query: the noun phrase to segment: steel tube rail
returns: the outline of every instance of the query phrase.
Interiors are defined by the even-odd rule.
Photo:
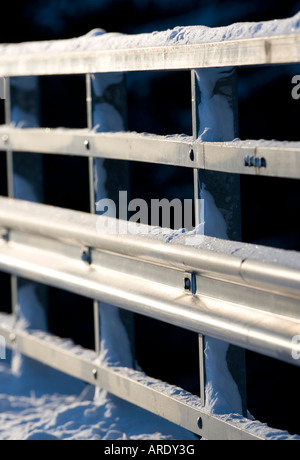
[[[241,282],[248,280],[260,286],[264,284],[275,290],[279,289],[298,295],[300,287],[300,260],[298,253],[277,250],[270,248],[265,250],[262,257],[265,261],[256,260],[252,257],[247,257],[247,253],[252,254],[260,248],[256,246],[243,244],[235,247],[234,243],[221,240],[215,246],[215,251],[209,251],[203,248],[195,253],[195,248],[181,245],[166,245],[163,238],[159,241],[144,234],[151,233],[150,227],[140,227],[145,236],[124,234],[127,230],[126,222],[120,221],[120,234],[110,234],[97,231],[97,227],[104,218],[84,213],[1,197],[0,202],[0,227],[41,236],[85,247],[96,248],[146,262],[154,263],[176,269],[204,273],[210,276],[216,276],[220,279],[233,279]],[[242,248],[241,255],[232,255],[230,253]],[[211,239],[206,237],[201,237],[202,241]],[[195,245],[200,241],[195,237]],[[272,264],[275,257],[277,262]]]
[[[0,126],[0,149],[24,152],[78,156],[162,164],[175,166],[240,174],[287,178],[300,179],[300,143],[243,141],[219,143],[203,143],[186,136],[170,136],[166,137],[147,134],[127,133],[96,133],[86,130],[28,129],[20,129],[7,126]]]
[[[261,262],[229,255],[164,244],[136,236],[97,235],[95,216],[89,216],[89,231],[86,230],[85,214],[49,208],[38,205],[0,199],[0,225],[12,231],[8,241],[4,238],[0,247],[0,269],[19,276],[67,290],[182,327],[198,333],[202,333],[297,365],[292,356],[294,348],[292,338],[300,333],[300,322],[298,313],[300,269],[265,265]],[[256,306],[253,294],[249,303],[239,304],[225,289],[233,290],[243,284],[245,289],[251,289],[262,300]],[[196,272],[198,289],[194,296],[184,291],[184,278],[190,272]],[[81,249],[85,243],[95,243],[91,252],[92,264],[87,264],[81,261]],[[73,241],[73,246],[55,242],[56,239]],[[3,211],[3,203],[12,208],[10,212]],[[277,296],[285,301],[282,306],[278,301]],[[209,278],[213,278],[213,284],[207,285]],[[31,232],[33,236],[26,236],[23,232]],[[268,298],[269,308],[263,304]],[[217,286],[218,280],[226,285]],[[77,224],[79,229],[71,231]],[[79,228],[80,220],[84,229]],[[61,226],[55,229],[59,221]],[[271,273],[263,277],[264,272]],[[266,292],[263,299],[263,288]]]
[[[101,49],[94,51],[49,51],[37,48],[36,52],[26,51],[26,46],[18,45],[10,46],[11,54],[7,50],[2,54],[0,49],[0,76],[15,76],[40,75],[82,74],[109,72],[143,71],[158,70],[180,70],[196,68],[260,65],[287,64],[298,63],[300,59],[300,34],[289,35],[237,40],[189,45],[165,46],[125,49],[120,41],[120,49]]]
[[[292,354],[295,348],[292,338],[300,334],[300,320],[293,318],[289,318],[253,308],[241,306],[221,299],[202,296],[200,291],[199,295],[192,296],[185,293],[183,288],[184,272],[177,288],[149,280],[146,275],[134,276],[123,272],[121,277],[119,271],[108,269],[103,265],[97,266],[96,262],[89,266],[84,265],[79,256],[77,262],[72,258],[51,254],[47,251],[36,248],[32,245],[24,248],[19,244],[5,244],[1,246],[0,257],[0,269],[17,276],[29,279],[114,305],[118,307],[156,319],[198,333],[204,334],[289,363],[297,365]]]
[[[95,248],[144,261],[182,270],[196,271],[220,278],[239,280],[241,282],[248,279],[259,285],[266,284],[275,290],[280,288],[295,294],[299,293],[300,285],[300,260],[298,253],[278,250],[271,248],[267,249],[263,252],[262,261],[246,256],[259,250],[258,246],[242,244],[235,246],[234,243],[221,240],[215,246],[215,251],[209,251],[203,248],[195,253],[195,248],[181,245],[166,245],[163,238],[159,241],[146,236],[151,233],[150,227],[142,226],[141,231],[145,236],[124,234],[127,230],[126,222],[120,221],[120,234],[110,234],[97,231],[97,227],[103,218],[84,213],[59,208],[0,197],[0,227],[41,236],[73,244]],[[230,255],[242,248],[241,255]],[[201,237],[202,241],[211,241],[206,237]],[[195,245],[200,241],[196,236]],[[272,264],[275,257],[277,262]]]

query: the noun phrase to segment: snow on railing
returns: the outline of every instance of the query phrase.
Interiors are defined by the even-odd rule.
[[[241,24],[215,29],[200,27],[177,28],[171,31],[131,36],[94,31],[84,37],[70,40],[0,46],[0,75],[6,78],[6,125],[0,128],[0,148],[7,151],[7,166],[9,199],[0,199],[0,268],[12,275],[13,297],[13,317],[0,316],[0,339],[15,351],[12,367],[16,373],[31,371],[30,364],[20,353],[94,385],[173,422],[198,435],[210,439],[276,439],[290,436],[246,419],[244,384],[240,375],[238,385],[227,364],[228,342],[297,365],[300,322],[298,306],[300,295],[300,256],[296,253],[232,243],[240,239],[239,204],[239,174],[300,178],[300,144],[238,140],[234,66],[300,63],[300,13],[291,19],[255,24]],[[23,200],[43,203],[42,155],[23,155],[28,153],[74,155],[89,157],[91,214],[100,200],[116,201],[116,194],[128,188],[127,169],[105,160],[122,160],[174,165],[192,169],[194,177],[197,228],[190,234],[179,232],[155,235],[153,228],[141,227],[148,235],[112,235],[99,233],[108,223],[97,225],[99,217],[70,211],[54,210],[46,206],[19,202]],[[158,136],[126,132],[124,71],[191,69],[192,86],[193,136]],[[201,399],[136,371],[130,335],[130,315],[124,323],[114,305],[128,311],[140,313],[199,333]],[[35,282],[57,287],[94,299],[95,352],[74,348],[44,332],[47,328],[42,296],[37,296]],[[38,101],[38,75],[85,74],[88,112],[87,130],[47,129],[39,128]],[[230,175],[230,181],[213,185],[205,171],[221,171]],[[237,367],[242,369],[242,361],[233,347]],[[216,203],[216,194],[224,200],[223,207]],[[112,182],[117,176],[118,190],[113,189]]]

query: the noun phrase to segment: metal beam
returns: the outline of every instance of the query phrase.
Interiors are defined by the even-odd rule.
[[[256,38],[210,43],[205,43],[189,45],[165,46],[125,49],[120,44],[120,49],[101,49],[94,51],[55,51],[55,46],[52,52],[44,50],[41,43],[33,52],[31,47],[26,48],[26,44],[12,45],[10,53],[6,48],[4,53],[0,53],[0,76],[7,76],[80,74],[137,71],[164,70],[180,70],[197,68],[260,65],[287,64],[298,63],[300,59],[300,34],[290,34],[290,35]]]
[[[192,137],[184,136],[161,136],[128,132],[120,133],[95,133],[88,130],[36,129],[20,129],[7,126],[0,126],[0,150],[11,150],[21,152],[25,152],[51,154],[67,155],[151,163],[170,165],[174,166],[248,175],[300,179],[300,143],[256,141],[208,142],[193,141]]]
[[[198,435],[210,440],[261,440],[265,439],[254,431],[260,424],[253,428],[254,423],[246,419],[236,417],[235,422],[225,420],[206,411],[201,407],[199,398],[193,396],[185,391],[151,378],[142,373],[125,368],[100,366],[94,362],[97,354],[83,349],[81,353],[78,346],[74,352],[63,348],[63,341],[46,333],[38,333],[32,334],[15,328],[10,318],[0,315],[0,333],[4,338],[8,347],[17,350],[30,357],[56,369],[93,385],[98,386],[112,394],[170,421]],[[273,429],[265,429],[265,435],[272,436]],[[248,428],[252,423],[252,431]]]

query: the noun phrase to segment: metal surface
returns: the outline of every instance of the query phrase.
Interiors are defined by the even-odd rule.
[[[239,255],[233,243],[221,240],[217,241],[213,240],[215,249],[211,250],[204,249],[196,250],[192,247],[193,239],[188,241],[188,246],[174,244],[166,245],[163,240],[123,233],[127,230],[126,222],[119,221],[120,234],[114,234],[99,232],[97,228],[104,228],[107,221],[102,217],[59,208],[0,197],[0,227],[11,229],[30,234],[84,247],[98,248],[104,251],[163,266],[167,268],[199,273],[218,280],[230,280],[243,283],[248,282],[259,287],[298,296],[300,279],[299,275],[300,265],[299,254],[295,252],[282,251],[271,248],[264,248],[260,260],[254,258],[255,254],[260,252],[261,247],[254,245],[239,244]],[[200,241],[196,235],[194,246],[209,244],[211,240],[201,236]],[[145,226],[144,233],[151,233],[151,229]],[[230,251],[234,251],[234,255],[230,255]]]
[[[28,54],[24,53],[24,49],[20,46],[20,53],[16,46],[13,54],[1,54],[0,59],[0,76],[80,74],[135,71],[166,70],[175,70],[199,68],[258,65],[265,65],[295,63],[300,62],[300,33],[282,36],[278,36],[211,43],[206,43],[195,45],[168,46],[128,49],[117,49],[90,51],[53,52],[49,53],[39,52],[37,47],[36,53]]]
[[[97,234],[96,221],[99,217],[37,205],[13,202],[2,198],[0,202],[0,226],[11,229],[9,242],[3,239],[0,249],[0,269],[15,275],[60,288],[181,327],[243,347],[296,365],[300,364],[292,358],[293,343],[292,338],[300,333],[299,308],[300,288],[300,269],[298,265],[294,268],[244,258],[177,245],[168,245],[139,236]],[[197,294],[185,293],[183,281],[186,271],[195,273],[197,280]],[[91,265],[82,261],[82,244],[93,248]],[[71,244],[54,241],[67,239]],[[10,212],[3,210],[5,202]],[[21,229],[22,233],[12,231]],[[31,230],[33,234],[25,236]],[[225,242],[220,242],[221,248]]]
[[[163,239],[121,234],[113,235],[99,232],[99,216],[0,198],[0,269],[12,274],[17,293],[16,276],[73,292],[118,307],[188,329],[199,334],[200,365],[202,369],[200,377],[202,390],[205,383],[202,334],[300,366],[292,357],[294,349],[293,337],[300,334],[300,259],[299,254],[247,245],[243,247],[231,242],[210,240],[204,237],[188,244],[166,244]],[[193,85],[193,137],[177,136],[164,137],[131,133],[91,133],[93,123],[91,78],[87,75],[88,130],[17,129],[11,126],[0,126],[0,149],[7,151],[8,181],[11,198],[13,194],[13,151],[52,154],[86,156],[90,160],[91,211],[94,204],[93,178],[95,158],[149,162],[190,168],[194,170],[195,197],[199,197],[198,169],[242,174],[300,179],[300,145],[284,143],[265,144],[256,142],[204,143],[197,141],[196,91]],[[24,45],[14,45],[14,54],[0,54],[0,76],[59,75],[155,70],[183,70],[217,67],[298,63],[300,59],[300,34],[194,45],[145,48],[43,53],[36,45],[34,54],[23,53]],[[197,398],[147,377],[130,369],[99,366],[94,363],[99,351],[98,307],[94,304],[96,352],[78,352],[63,349],[63,342],[44,333],[20,330],[12,317],[0,316],[0,332],[9,347],[41,362],[99,387],[208,439],[260,439],[242,417],[233,416],[236,422],[209,414]],[[6,104],[6,124],[10,123],[10,107]],[[201,210],[196,209],[196,222],[201,220]]]
[[[129,133],[93,133],[87,130],[28,129],[24,130],[7,126],[0,126],[0,150],[12,150],[22,152],[53,154],[79,156],[95,158],[102,158],[162,164],[198,169],[240,174],[300,179],[300,144],[290,143],[270,143],[270,145],[258,145],[257,141],[216,143],[199,142],[191,137],[181,136],[171,136],[167,137],[143,134]],[[264,159],[266,166],[249,167],[245,162],[246,157]],[[89,143],[88,151],[85,142]],[[194,156],[190,155],[193,150]]]
[[[195,215],[195,226],[198,227],[202,223],[204,223],[204,209],[201,208],[201,187],[200,185],[198,169],[193,169],[194,191]],[[204,340],[205,340],[203,335],[199,334],[198,338],[199,360],[200,386],[200,394],[202,406],[205,407],[206,400],[205,397],[205,371]],[[192,69],[191,74],[192,118],[192,123],[193,143],[197,140],[198,134],[198,111],[197,102],[196,79],[195,71]],[[190,159],[195,165],[195,154],[194,147],[195,146],[191,147],[192,155],[190,155]]]
[[[46,334],[32,334],[14,328],[4,315],[0,315],[0,333],[5,339],[8,347],[20,351],[24,354],[45,364],[105,390],[127,401],[181,426],[192,432],[207,439],[244,440],[263,440],[261,436],[244,428],[249,421],[242,418],[231,421],[224,420],[207,412],[201,407],[199,399],[182,390],[177,389],[169,385],[148,377],[143,373],[124,368],[112,368],[95,364],[96,354],[92,352],[84,352],[80,354],[77,346],[77,353],[63,349],[63,342]],[[199,429],[198,418],[202,418],[202,425]]]
[[[86,95],[87,117],[87,124],[88,130],[92,131],[93,125],[93,118],[92,113],[93,109],[92,104],[92,92],[91,75],[87,74],[86,77]],[[94,332],[95,351],[98,357],[100,354],[100,332],[99,311],[99,307],[98,302],[94,299],[93,306]],[[95,172],[94,169],[94,158],[90,156],[88,157],[89,164],[89,188],[90,206],[90,210],[91,214],[95,214],[95,202],[94,179]],[[84,148],[88,153],[90,149],[90,142],[88,139],[84,139]]]

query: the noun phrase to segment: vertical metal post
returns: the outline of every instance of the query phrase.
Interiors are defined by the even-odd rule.
[[[20,153],[8,151],[7,156],[8,197],[36,202],[43,202],[43,167],[41,155]],[[20,77],[7,79],[6,90],[6,99],[5,106],[6,124],[13,123],[18,126],[23,128],[36,127],[39,123],[39,84],[37,77]],[[28,328],[45,330],[47,327],[46,312],[47,302],[47,288],[34,283],[13,276],[11,280],[12,292],[12,310],[17,319],[22,319]],[[22,373],[27,359],[16,353],[13,358],[12,364],[14,372]]]
[[[87,112],[87,121],[88,129],[91,130],[93,129],[93,113],[92,96],[92,92],[91,75],[87,73],[86,78],[86,90]],[[99,310],[99,303],[95,300],[93,303],[94,327],[95,346],[95,350],[98,357],[100,354],[100,333]],[[90,212],[94,215],[96,211],[95,202],[94,177],[94,159],[91,157],[89,157],[89,185],[90,189],[89,193],[90,199]]]
[[[235,69],[231,68],[209,69],[193,70],[191,74],[192,86],[193,134],[194,139],[200,138],[204,142],[229,141],[238,136],[238,120],[236,78]],[[238,412],[246,416],[247,411],[245,367],[244,350],[205,337],[199,336],[201,394],[202,402],[214,413]],[[206,236],[219,237],[217,238],[241,241],[240,181],[240,176],[200,170],[194,170],[194,180],[196,225],[200,224],[200,211],[198,198],[204,200],[204,232]],[[227,388],[222,387],[222,382],[216,382],[213,376],[218,373],[217,364],[224,359],[222,365],[228,372],[229,377],[226,381]],[[232,408],[226,407],[227,401]],[[229,402],[225,397],[229,394]]]
[[[88,120],[88,127],[99,132],[118,131],[125,131],[127,123],[127,112],[125,78],[124,74],[114,73],[116,74],[99,74],[86,76]],[[112,364],[128,367],[135,367],[134,339],[134,315],[106,304],[95,302],[94,308],[96,350],[100,355],[100,359],[105,360]],[[96,203],[102,199],[112,199],[118,209],[119,191],[128,191],[129,185],[129,177],[128,164],[124,162],[89,158],[91,212],[96,213]],[[122,216],[127,215],[122,208]],[[99,324],[99,314],[100,316],[100,327]]]
[[[8,196],[12,198],[14,197],[14,189],[13,158],[13,151],[6,151],[7,173],[7,188]],[[11,123],[11,99],[10,82],[10,78],[6,78],[6,83],[5,112],[5,122],[7,125]],[[11,290],[12,312],[15,317],[17,316],[16,306],[17,307],[17,276],[11,276]]]
[[[199,345],[200,383],[200,395],[201,401],[203,408],[205,405],[205,375],[204,352],[204,339],[203,335],[199,334],[198,341]],[[195,73],[192,69],[191,76],[192,102],[192,124],[193,140],[195,141],[198,136],[198,128],[197,105],[197,95],[196,86]],[[198,227],[201,223],[201,209],[199,209],[201,193],[201,185],[199,179],[199,173],[197,169],[193,169],[194,187],[194,191],[195,213],[195,227]]]

